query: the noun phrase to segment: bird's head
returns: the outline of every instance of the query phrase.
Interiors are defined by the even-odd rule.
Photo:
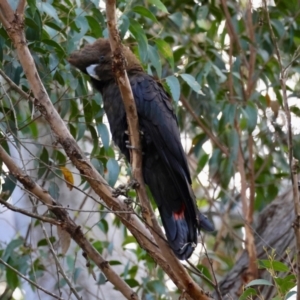
[[[102,81],[111,80],[114,76],[112,70],[112,54],[109,41],[108,39],[100,38],[92,44],[89,44],[83,47],[81,50],[73,52],[68,59],[69,63],[80,70],[84,73],[97,80]],[[126,67],[127,73],[131,70],[143,70],[138,60],[135,56],[130,50],[130,49],[122,45],[124,55],[127,61]]]

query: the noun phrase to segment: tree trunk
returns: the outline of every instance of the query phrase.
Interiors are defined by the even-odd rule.
[[[295,219],[295,215],[291,188],[288,188],[287,190],[265,208],[259,215],[257,220],[253,225],[255,229],[255,242],[257,253],[257,259],[268,259],[269,255],[275,256],[275,260],[280,261],[289,266],[292,271],[294,267],[289,264],[293,263],[293,260],[296,250],[296,246],[292,224]],[[223,299],[237,299],[243,293],[243,286],[248,283],[247,276],[248,256],[245,250],[232,269],[219,284],[220,289]],[[274,286],[259,286],[258,288],[259,294],[263,296],[263,299],[270,299],[277,292]],[[259,277],[268,280],[272,282],[272,279],[268,271],[264,269],[259,269]],[[280,277],[285,274],[276,274]]]

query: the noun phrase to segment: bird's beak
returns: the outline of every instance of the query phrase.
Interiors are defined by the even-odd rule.
[[[95,71],[96,67],[100,66],[97,64],[93,64],[89,66],[86,69],[87,74],[91,77],[95,79],[100,81],[101,80],[98,75],[97,75]]]

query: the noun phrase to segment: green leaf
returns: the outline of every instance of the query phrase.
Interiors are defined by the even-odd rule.
[[[99,276],[99,280],[98,278],[97,282],[98,285],[102,285],[106,284],[107,280],[103,273],[100,273]]]
[[[124,38],[129,28],[130,23],[128,18],[126,14],[122,14],[120,18],[118,20],[118,27],[120,34],[121,39],[125,39]]]
[[[134,19],[130,19],[130,24],[129,29],[132,35],[134,36],[138,43],[138,48],[141,61],[145,64],[147,60],[148,56],[148,51],[147,53],[148,47],[148,42],[144,31],[140,24],[135,20]]]
[[[34,12],[35,14],[37,8],[36,5],[36,0],[28,0],[27,2],[29,7],[30,7],[32,15],[34,15]]]
[[[296,276],[294,274],[290,274],[283,278],[278,277],[274,277],[274,281],[275,281],[279,289],[280,293],[281,294],[285,294],[293,288],[297,284],[296,280]]]
[[[174,70],[174,62],[173,51],[170,46],[167,42],[161,39],[156,39],[156,44],[158,48],[158,49],[165,58],[169,63],[171,66],[172,70]]]
[[[60,20],[57,14],[57,12],[55,8],[48,2],[46,2],[38,1],[37,6],[39,10],[45,13],[56,20],[56,21],[60,22]]]
[[[80,32],[78,35],[80,37],[84,37],[88,30],[89,30],[89,26],[84,15],[81,15],[81,13],[83,13],[78,11],[78,16],[74,19],[77,27],[79,28]]]
[[[39,165],[38,174],[38,178],[41,178],[44,174],[48,168],[49,162],[49,155],[47,150],[44,146],[43,148],[39,158]]]
[[[91,161],[92,164],[98,172],[102,175],[104,174],[104,168],[102,164],[102,162],[95,158],[92,158]]]
[[[178,28],[181,28],[183,24],[182,18],[183,20],[182,14],[181,12],[177,12],[173,14],[168,16],[169,18],[170,19],[175,23]]]
[[[132,266],[128,271],[128,273],[132,279],[133,278],[136,276],[138,269],[139,268],[135,265],[136,266]]]
[[[294,135],[293,140],[293,153],[295,158],[300,161],[300,135],[298,134],[299,135]]]
[[[297,295],[297,291],[291,291],[287,293],[285,299],[286,300],[290,299],[293,295]]]
[[[48,191],[52,198],[56,200],[60,199],[59,198],[59,187],[55,182],[51,181],[49,186]]]
[[[175,76],[174,75],[166,77],[166,81],[170,89],[171,94],[174,101],[177,103],[179,99],[180,95],[180,84],[178,78]]]
[[[93,116],[94,112],[92,109],[92,107],[90,101],[86,99],[83,99],[83,105],[85,121],[89,126],[91,124],[93,120]]]
[[[54,150],[53,153],[52,158],[53,156],[53,158],[56,162],[57,164],[64,165],[66,164],[66,157],[63,153],[58,150]]]
[[[97,20],[92,16],[85,16],[85,17],[87,20],[91,31],[93,36],[96,38],[98,38],[102,37],[102,27],[100,25],[99,21]]]
[[[257,295],[257,294],[256,290],[252,288],[248,288],[248,290],[247,288],[239,298],[239,300],[244,300],[251,299],[253,298],[249,298],[249,297]]]
[[[12,194],[16,186],[17,180],[12,174],[9,174],[5,176],[3,176],[3,174],[0,175],[3,177],[4,177],[4,184],[2,186],[1,193],[0,195],[2,200],[8,200]],[[1,181],[0,184],[1,186]]]
[[[102,242],[101,241],[97,241],[93,243],[93,247],[101,254],[102,254],[103,248]]]
[[[105,219],[101,219],[97,224],[98,227],[105,233],[107,233],[109,228],[107,221]]]
[[[200,85],[199,84],[192,75],[188,74],[180,74],[181,78],[197,93],[202,94]]]
[[[79,275],[81,274],[82,270],[82,268],[76,267],[74,271],[73,272],[73,279],[74,283],[77,283],[78,278],[79,280]]]
[[[3,60],[3,49],[2,44],[0,39],[0,62],[4,61]]]
[[[107,161],[107,162],[106,166],[108,170],[108,181],[109,185],[113,187],[115,184],[118,178],[119,174],[119,167],[118,163],[115,159],[111,158]]]
[[[160,10],[166,13],[169,13],[165,5],[159,0],[148,0],[148,2],[154,5]]]
[[[288,266],[283,263],[279,261],[272,261],[272,266],[274,271],[283,272],[287,272],[291,269]]]
[[[55,22],[52,21],[48,21],[44,24],[48,26],[56,31],[60,32],[61,30],[61,26],[60,26]]]
[[[111,260],[110,262],[109,260],[109,263],[111,266],[116,265],[121,265],[123,264],[119,261],[115,260]]]
[[[152,65],[153,65],[156,70],[157,74],[158,77],[161,78],[162,72],[162,68],[161,61],[156,48],[150,45],[148,45],[148,56]]]
[[[227,76],[214,64],[212,64],[212,66],[216,73],[219,78],[219,83],[223,83],[227,80]]]
[[[17,288],[20,284],[18,276],[15,272],[16,271],[11,270],[10,268],[6,268],[6,281],[9,287],[9,288],[13,290]]]
[[[135,6],[132,10],[137,13],[140,14],[140,15],[150,19],[156,23],[158,22],[156,18],[151,11],[146,8],[142,6]]]
[[[136,287],[140,285],[138,281],[132,278],[128,279],[125,279],[125,282],[132,288]]]
[[[250,133],[252,133],[256,126],[257,122],[258,115],[257,113],[257,109],[255,105],[251,102],[248,102],[246,107],[244,108],[242,108],[242,112],[247,121],[247,126],[249,134]]]
[[[101,138],[104,148],[107,150],[109,146],[110,140],[109,136],[109,132],[106,125],[104,124],[98,124],[97,126],[97,130],[99,135]]]
[[[283,263],[279,261],[265,260],[259,260],[259,265],[261,269],[262,267],[267,269],[271,269],[277,272],[288,272],[290,268]]]
[[[78,141],[83,138],[84,135],[87,128],[88,127],[90,130],[91,131],[90,127],[94,127],[92,126],[86,126],[86,124],[89,124],[87,123],[86,123],[83,117],[79,117],[78,119],[77,130],[76,140]],[[95,140],[94,143],[96,142]],[[97,141],[97,138],[96,139]]]
[[[15,248],[17,248],[22,245],[24,244],[24,240],[20,238],[19,238],[11,241],[6,247],[4,253],[2,257],[3,261],[7,262],[10,257],[12,254]]]
[[[226,135],[227,135],[228,145],[229,147],[230,157],[232,161],[236,161],[238,155],[239,141],[239,135],[236,129],[234,128],[230,129],[229,129]]]
[[[136,243],[136,239],[132,236],[127,236],[124,240],[122,244],[122,246],[124,246],[128,244],[135,243]]]
[[[252,281],[246,285],[246,288],[253,286],[259,285],[266,286],[272,286],[274,285],[270,282],[264,279],[257,279]]]
[[[292,106],[290,106],[290,111],[294,113],[297,117],[300,117],[300,108],[298,106],[294,105]]]
[[[39,241],[37,245],[38,247],[47,246],[48,246],[48,243],[46,239],[43,239],[39,240]],[[56,240],[54,236],[50,236],[52,237],[49,237],[50,242],[53,244],[54,244]]]
[[[151,280],[151,281],[147,283],[147,288],[151,291],[158,294],[162,294],[166,292],[165,284],[164,284],[163,280]]]
[[[91,152],[91,156],[94,156],[97,151],[99,148],[99,141],[97,132],[94,126],[92,125],[88,125],[90,126],[87,126],[91,134],[91,136],[93,143],[93,148]]]
[[[42,29],[43,27],[41,17],[39,11],[37,10],[32,18],[29,17],[25,19],[25,23],[27,27],[26,30],[26,38],[28,38],[28,40],[34,41],[38,41],[41,39],[42,33]]]

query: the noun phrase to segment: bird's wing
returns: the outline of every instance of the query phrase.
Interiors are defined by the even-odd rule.
[[[146,74],[143,74],[138,76],[131,76],[131,83],[132,89],[136,103],[141,125],[146,128],[147,134],[149,135],[166,167],[176,176],[181,175],[191,185],[191,180],[185,153],[182,147],[176,116],[174,112],[168,96],[161,85],[156,82],[153,78]]]

